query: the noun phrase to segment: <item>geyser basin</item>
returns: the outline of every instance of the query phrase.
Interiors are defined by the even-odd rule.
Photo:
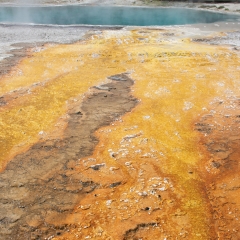
[[[123,7],[110,7],[88,6],[57,6],[53,7],[0,7],[0,22],[9,23],[27,23],[42,24],[65,25],[74,25],[78,24],[95,25],[123,25],[142,26],[165,25],[176,25],[200,23],[211,23],[221,21],[227,21],[236,20],[240,17],[234,15],[189,9],[173,8],[157,8]]]

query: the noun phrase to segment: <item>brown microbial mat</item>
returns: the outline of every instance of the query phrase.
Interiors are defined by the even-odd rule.
[[[106,30],[90,35],[84,40],[71,44],[44,44],[17,52],[16,57],[11,59],[12,63],[5,60],[0,79],[0,122],[1,126],[0,139],[0,240],[44,239],[65,240],[76,239],[133,240],[148,239],[171,240],[176,239],[203,240],[222,239],[240,239],[239,225],[240,211],[240,179],[239,175],[240,139],[240,58],[239,49],[221,45],[209,45],[210,40],[217,37],[221,38],[223,34],[194,42],[180,30],[139,28],[131,30]]]

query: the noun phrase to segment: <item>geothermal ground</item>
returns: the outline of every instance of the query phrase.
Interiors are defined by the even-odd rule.
[[[0,240],[52,239],[56,240],[85,239],[133,240],[148,239],[170,240],[177,239],[202,240],[225,239],[240,240],[240,89],[240,23],[222,23],[214,24],[148,28],[129,27],[116,29],[100,27],[65,27],[0,25],[0,128]]]

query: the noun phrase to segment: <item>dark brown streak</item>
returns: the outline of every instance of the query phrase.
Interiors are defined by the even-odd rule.
[[[34,145],[26,152],[17,156],[9,162],[6,168],[0,175],[0,239],[8,240],[11,239],[17,240],[36,239],[46,239],[50,236],[55,235],[59,235],[69,227],[64,223],[64,219],[71,214],[77,203],[89,193],[100,187],[100,184],[89,179],[85,179],[80,173],[75,170],[75,166],[78,160],[84,157],[91,155],[99,140],[94,136],[94,132],[101,127],[108,125],[118,117],[131,110],[137,104],[137,100],[131,96],[131,87],[134,83],[125,73],[110,77],[111,83],[100,86],[109,89],[105,90],[94,89],[92,94],[84,101],[81,106],[76,107],[69,112],[69,122],[62,139],[53,139],[39,142]]]

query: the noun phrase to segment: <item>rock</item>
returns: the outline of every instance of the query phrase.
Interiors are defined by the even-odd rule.
[[[117,81],[127,81],[127,80],[124,75],[116,75],[108,77],[108,79],[114,80]]]
[[[108,186],[111,188],[113,188],[118,186],[122,183],[120,182],[116,182],[111,184]]]
[[[83,210],[86,210],[90,208],[91,206],[91,204],[87,205],[82,205],[79,207]]]
[[[102,164],[91,165],[90,168],[96,171],[98,171],[100,168],[105,166],[107,164],[103,163],[100,163]]]

